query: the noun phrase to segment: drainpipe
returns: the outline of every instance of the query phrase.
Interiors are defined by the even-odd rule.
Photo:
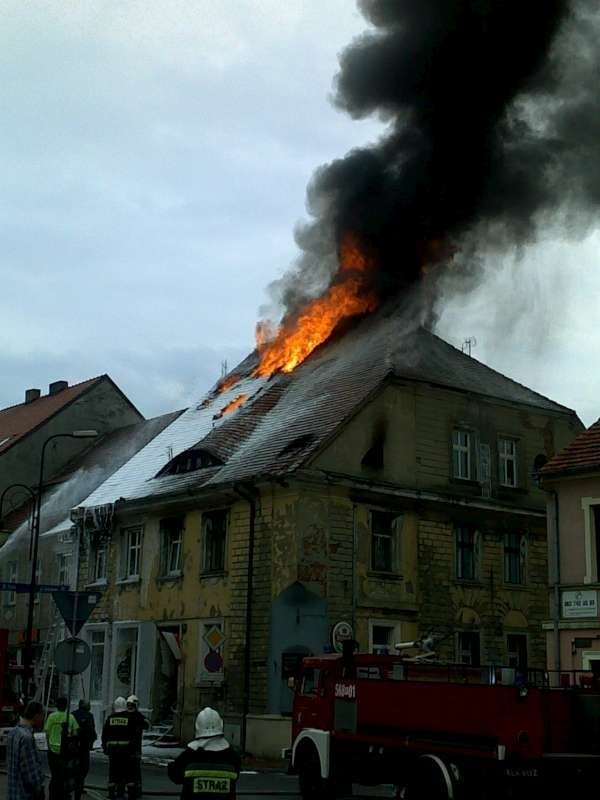
[[[560,584],[561,580],[560,561],[560,539],[559,516],[559,499],[557,491],[554,489],[549,491],[553,495],[554,501],[555,533],[554,551],[555,563],[554,600],[554,617],[553,621],[554,625],[555,657],[555,668],[558,673],[558,681],[560,681],[561,664],[560,631],[559,623],[560,619]]]
[[[249,525],[248,558],[246,596],[245,633],[245,644],[243,690],[242,725],[240,741],[242,752],[246,753],[247,727],[247,719],[249,712],[250,698],[252,626],[252,603],[254,568],[255,533],[256,521],[256,500],[259,494],[253,485],[234,484],[233,489],[240,497],[248,502],[250,514]]]

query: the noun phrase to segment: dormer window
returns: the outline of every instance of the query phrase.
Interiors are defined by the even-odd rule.
[[[221,466],[223,462],[207,450],[192,448],[181,453],[175,457],[164,467],[159,472],[156,477],[162,477],[168,475],[175,475],[189,473],[200,469],[217,466]]]

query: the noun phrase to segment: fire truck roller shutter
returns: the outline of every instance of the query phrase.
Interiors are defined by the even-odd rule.
[[[445,762],[438,755],[426,754],[419,757],[415,763],[409,782],[402,796],[406,800],[455,800],[456,796],[457,773],[455,768]]]

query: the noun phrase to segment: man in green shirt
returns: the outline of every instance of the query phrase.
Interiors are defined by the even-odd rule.
[[[69,772],[67,768],[68,760],[66,753],[67,742],[62,742],[67,728],[67,698],[59,697],[56,703],[56,710],[48,716],[44,728],[47,737],[48,747],[48,760],[51,776],[49,787],[49,800],[64,800],[69,797],[72,790]],[[70,736],[76,735],[78,728],[78,724],[74,716],[69,713],[68,718],[68,732]]]

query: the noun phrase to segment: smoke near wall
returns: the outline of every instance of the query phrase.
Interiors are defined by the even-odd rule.
[[[340,248],[350,233],[374,266],[370,279],[381,300],[401,293],[419,281],[425,273],[468,270],[473,258],[483,250],[510,250],[534,240],[541,227],[558,222],[571,230],[594,219],[600,202],[600,54],[598,43],[600,10],[595,0],[360,0],[359,6],[369,25],[365,33],[342,52],[334,93],[334,104],[355,118],[378,114],[387,124],[384,136],[374,145],[357,149],[316,171],[307,190],[308,222],[297,228],[296,237],[301,253],[293,267],[270,288],[289,318],[309,299],[323,292],[337,274]]]

